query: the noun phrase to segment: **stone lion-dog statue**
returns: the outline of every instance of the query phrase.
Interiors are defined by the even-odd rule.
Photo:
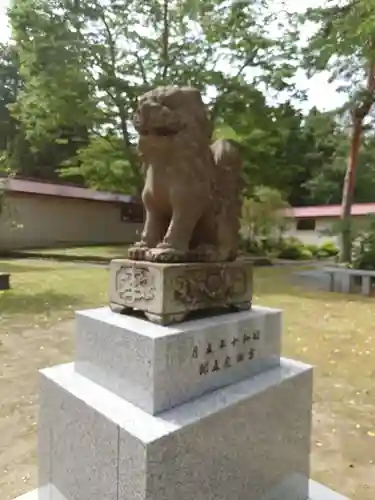
[[[237,258],[241,205],[242,173],[242,159],[234,143],[228,140],[217,140],[211,145],[212,124],[199,91],[193,87],[159,87],[140,96],[133,124],[139,135],[138,147],[146,175],[142,198],[145,209],[145,222],[141,239],[127,251],[130,259],[163,262],[219,261],[231,261]]]

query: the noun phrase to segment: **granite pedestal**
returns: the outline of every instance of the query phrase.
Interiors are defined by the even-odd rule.
[[[316,482],[312,480],[309,480],[309,495],[310,495],[308,500],[348,500],[347,498]],[[39,500],[38,495],[38,489],[21,496],[16,500]]]
[[[280,356],[281,311],[254,306],[250,311],[235,312],[209,318],[190,321],[167,327],[153,324],[143,319],[120,315],[105,308],[77,313],[77,344],[74,362],[42,370],[38,440],[39,488],[23,500],[98,500],[345,500],[340,496],[309,480],[309,466],[312,402],[312,367]]]

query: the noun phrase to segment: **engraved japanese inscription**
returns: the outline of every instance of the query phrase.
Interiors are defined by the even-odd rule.
[[[226,269],[219,266],[216,268],[209,268],[204,270],[190,271],[179,276],[175,279],[173,284],[175,300],[182,303],[186,306],[193,307],[198,304],[205,304],[210,305],[211,302],[225,302],[228,298],[246,293],[247,287],[247,280],[246,271],[240,268]]]
[[[238,335],[234,335],[230,338],[226,339],[222,338],[215,342],[209,341],[204,345],[194,345],[191,356],[193,360],[197,360],[198,366],[198,373],[202,376],[228,369],[246,361],[252,361],[256,356],[258,343],[261,338],[261,330],[255,329],[251,332],[244,333],[242,337]]]
[[[156,291],[154,277],[147,266],[143,267],[123,266],[116,272],[116,288],[117,292],[121,298],[123,300],[129,305],[133,304],[140,301],[150,301],[154,299]]]

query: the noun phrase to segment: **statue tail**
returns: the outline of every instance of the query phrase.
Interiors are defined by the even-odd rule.
[[[216,212],[218,220],[218,236],[220,241],[219,246],[227,255],[228,260],[237,256],[242,202],[241,197],[243,186],[243,180],[242,176],[243,168],[243,161],[238,147],[234,141],[219,139],[211,145],[212,152],[217,171],[216,180],[216,188],[217,196],[215,197],[217,201]]]

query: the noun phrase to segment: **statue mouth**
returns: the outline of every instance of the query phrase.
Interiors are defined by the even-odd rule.
[[[139,131],[140,135],[145,136],[167,137],[176,136],[179,132],[179,130],[173,129],[166,127],[154,127],[156,128],[146,129],[140,129]]]

